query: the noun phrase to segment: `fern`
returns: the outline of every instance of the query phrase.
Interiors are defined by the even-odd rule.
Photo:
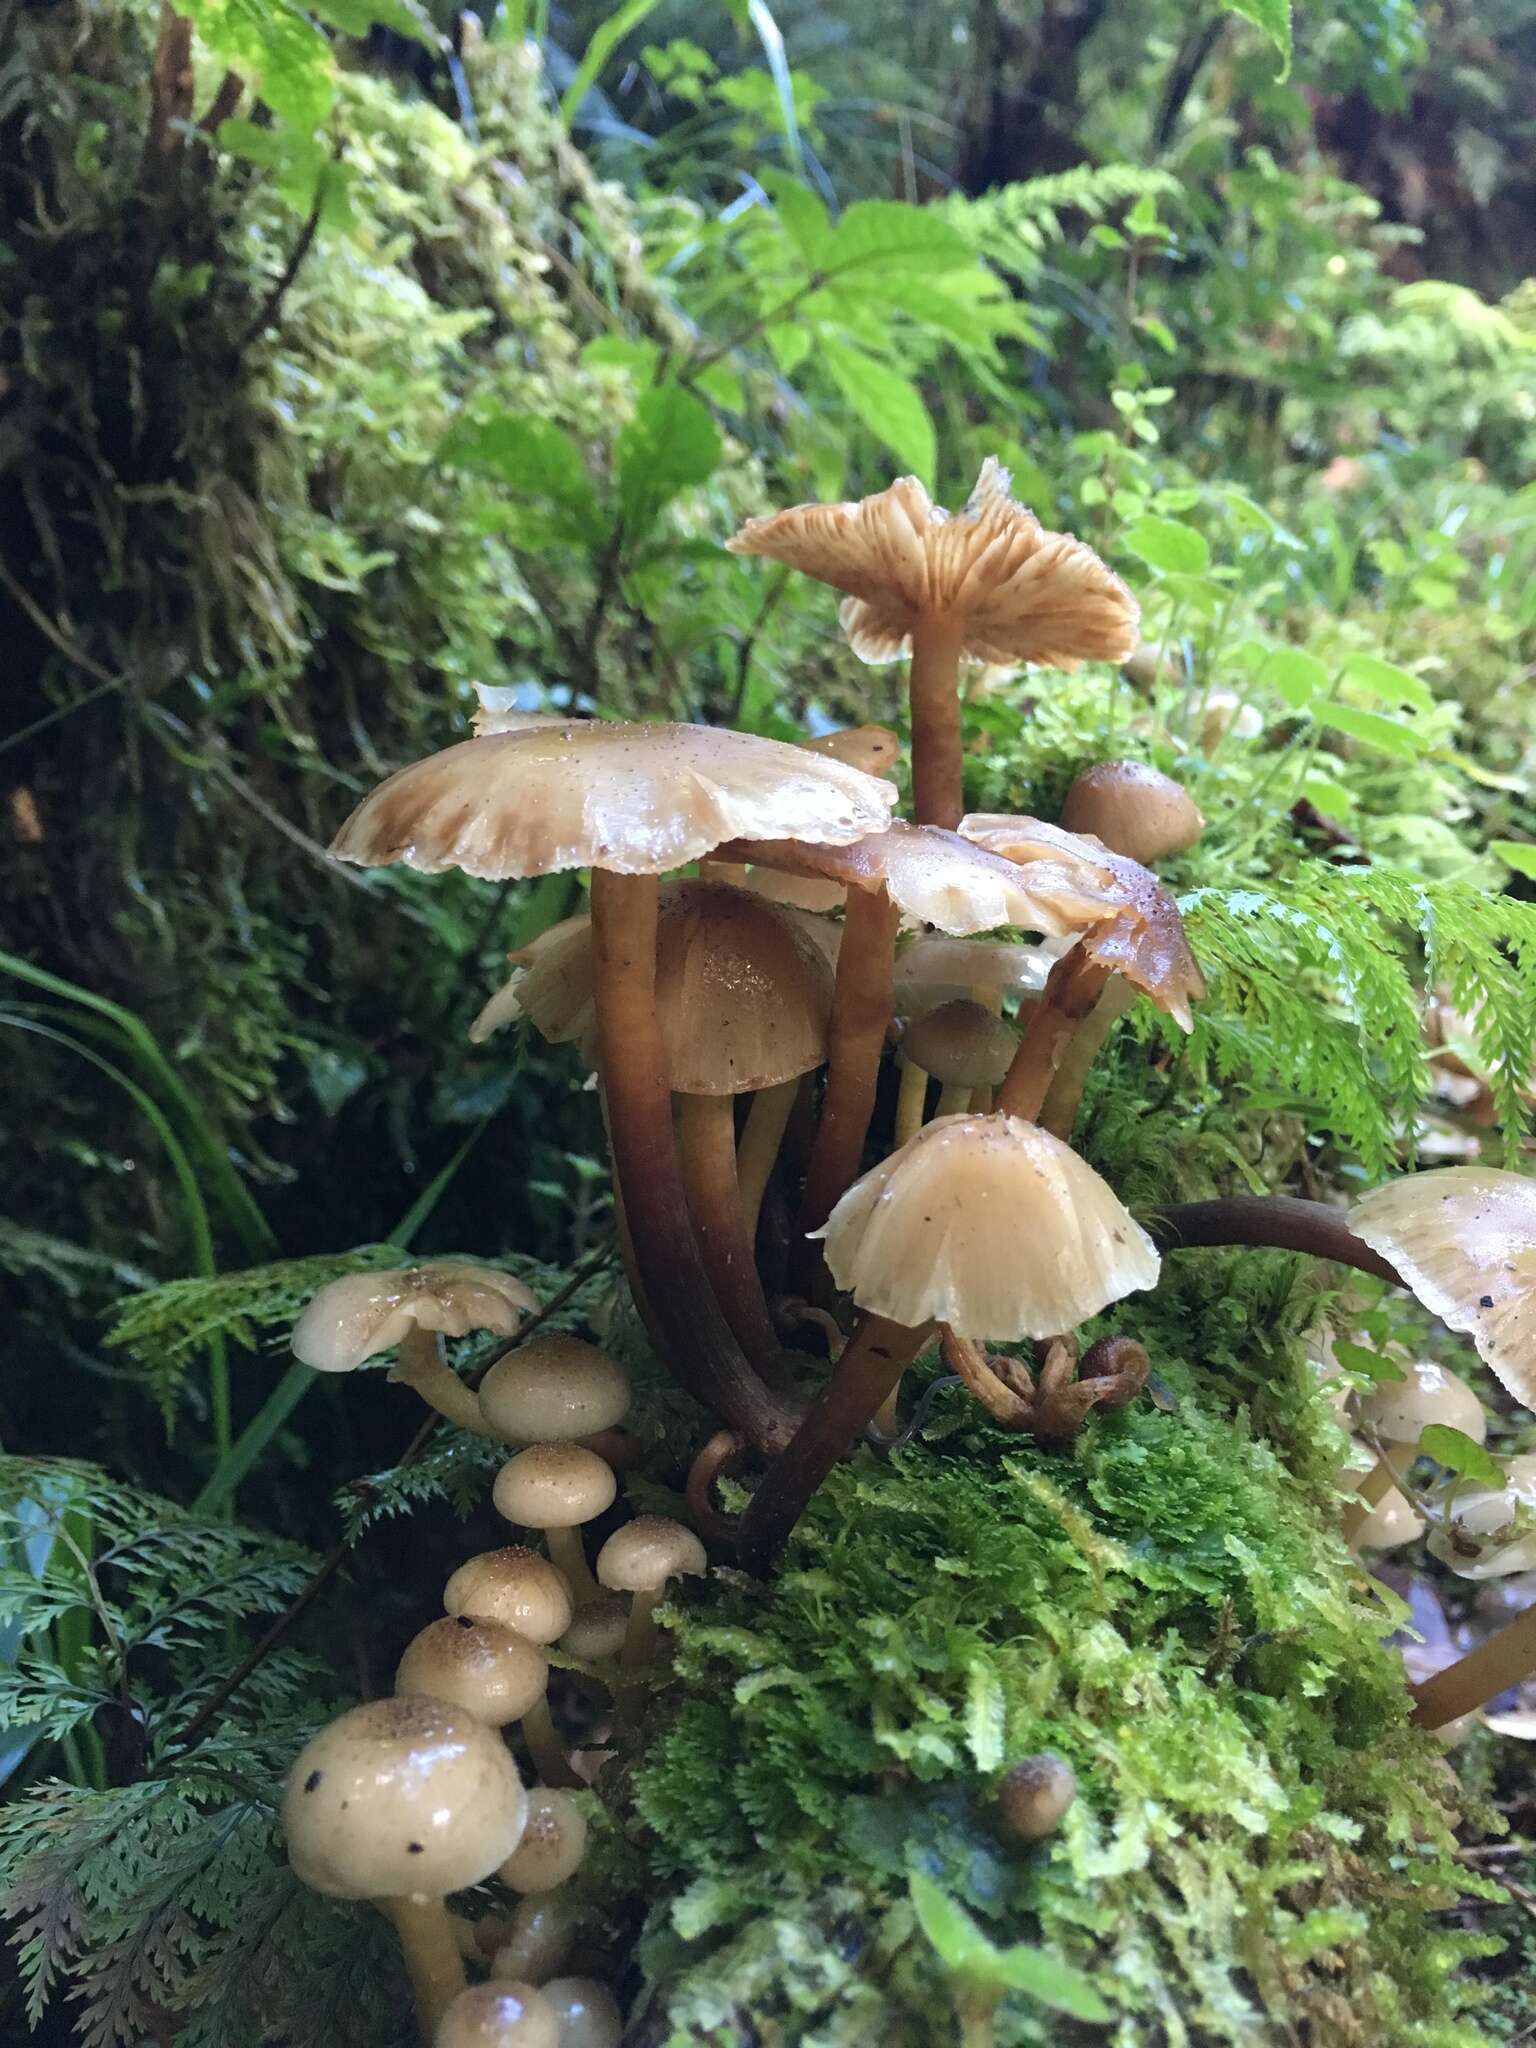
[[[1179,180],[1169,172],[1131,164],[1117,163],[1101,165],[1081,164],[1065,171],[1005,185],[976,199],[953,199],[948,203],[953,214],[989,260],[1027,282],[1038,274],[1048,249],[1067,240],[1066,214],[1077,213],[1091,222],[1101,221],[1112,208],[1144,198],[1172,197],[1183,191]]]

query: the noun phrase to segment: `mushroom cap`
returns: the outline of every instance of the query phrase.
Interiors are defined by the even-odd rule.
[[[1400,1381],[1380,1382],[1361,1395],[1358,1404],[1359,1419],[1387,1444],[1416,1445],[1423,1428],[1434,1423],[1452,1427],[1482,1444],[1486,1436],[1486,1416],[1477,1395],[1460,1378],[1431,1360],[1401,1360],[1404,1376]]]
[[[553,1979],[544,1985],[544,1996],[557,2013],[560,2024],[560,2048],[619,2048],[623,2030],[622,2014],[613,1994],[606,1986],[593,1979],[569,1977]]]
[[[413,1325],[456,1338],[481,1330],[510,1336],[528,1314],[538,1312],[539,1300],[520,1280],[495,1268],[445,1263],[346,1275],[322,1288],[311,1300],[295,1326],[291,1342],[294,1354],[304,1364],[319,1371],[346,1372],[358,1368],[369,1358],[398,1344]]]
[[[575,1443],[537,1444],[517,1453],[500,1469],[493,1486],[493,1504],[506,1520],[522,1526],[543,1529],[580,1526],[603,1513],[616,1497],[616,1481],[611,1467],[597,1454]]]
[[[547,1559],[527,1547],[511,1545],[472,1557],[454,1571],[443,1590],[446,1614],[496,1622],[537,1645],[561,1638],[571,1625],[574,1604],[564,1575]]]
[[[498,1979],[458,1992],[443,2014],[433,2038],[432,2048],[565,2048],[558,2011],[539,1989],[526,1982]]]
[[[1132,594],[1087,545],[1067,535],[1050,532],[1010,495],[1011,476],[993,457],[987,459],[964,510],[953,516],[935,506],[916,477],[902,477],[882,492],[855,503],[806,504],[748,522],[727,545],[733,552],[775,559],[847,593],[839,618],[854,652],[869,663],[893,660],[908,652],[914,626],[927,617],[963,620],[964,652],[980,662],[1074,668],[1083,660],[1124,661],[1136,647],[1139,611]]]
[[[864,1308],[912,1328],[936,1319],[964,1335],[1002,1340],[1050,1337],[1069,1331],[1120,1297],[1156,1284],[1160,1261],[1151,1241],[1103,1180],[1071,1149],[1034,1124],[1005,1114],[940,1117],[853,1185],[838,1203],[822,1233],[832,1277]]]
[[[367,867],[405,863],[427,873],[455,867],[482,879],[503,880],[589,867],[630,875],[656,875],[706,856],[725,840],[745,836],[849,840],[884,825],[896,797],[893,787],[824,755],[721,728],[588,721],[473,738],[396,772],[357,807],[332,842],[333,857]]]
[[[846,887],[837,881],[819,876],[790,874],[770,867],[750,867],[738,885],[777,903],[816,916],[824,916],[842,909],[846,901]]]
[[[978,938],[958,938],[932,932],[920,934],[898,952],[894,973],[895,1005],[898,1013],[911,1016],[935,1005],[982,989],[998,997],[1038,995],[1063,947],[1062,941],[1047,941],[1043,946]]]
[[[968,998],[958,998],[928,1009],[909,1023],[900,1045],[904,1057],[946,1086],[996,1087],[1006,1073],[1020,1041],[1004,1021],[984,1005]]]
[[[1039,862],[1069,872],[1084,890],[1094,889],[1114,900],[1112,915],[1084,923],[1081,944],[1086,955],[1097,964],[1124,977],[1187,1030],[1192,1028],[1190,1005],[1205,996],[1205,983],[1190,948],[1176,901],[1146,868],[1092,839],[1034,819],[1001,814],[974,814],[963,817],[958,830],[965,838],[1027,868]]]
[[[1357,1548],[1384,1552],[1401,1548],[1417,1540],[1424,1530],[1425,1522],[1404,1493],[1398,1487],[1391,1487],[1355,1530],[1354,1542]]]
[[[622,1594],[615,1593],[583,1604],[560,1639],[560,1648],[585,1662],[598,1662],[618,1656],[627,1634],[630,1601]]]
[[[1074,867],[1042,861],[1024,878],[1014,862],[942,828],[897,821],[885,829],[837,849],[783,841],[740,841],[722,849],[722,857],[833,880],[844,886],[872,891],[884,887],[905,916],[954,936],[967,936],[1008,926],[1060,935],[1115,916],[1119,906],[1108,888],[1093,880],[1080,859]]]
[[[1112,851],[1143,865],[1186,851],[1201,835],[1205,820],[1185,788],[1147,763],[1114,761],[1094,765],[1078,775],[1068,791],[1060,819],[1064,830],[1093,836]]]
[[[1077,1780],[1069,1763],[1051,1752],[1042,1752],[1021,1758],[998,1783],[997,1797],[1001,1820],[1007,1831],[1025,1840],[1039,1840],[1053,1833],[1077,1796]]]
[[[615,1592],[646,1593],[657,1591],[675,1576],[703,1574],[707,1568],[707,1554],[695,1533],[679,1522],[653,1515],[641,1515],[613,1533],[598,1552],[595,1569],[599,1583]]]
[[[509,1443],[560,1441],[585,1437],[616,1426],[628,1412],[631,1396],[629,1377],[622,1366],[597,1347],[569,1334],[546,1331],[494,1362],[479,1386],[480,1408],[486,1424]]]
[[[1433,1528],[1426,1544],[1431,1554],[1461,1576],[1472,1580],[1507,1576],[1536,1567],[1536,1455],[1524,1453],[1505,1462],[1506,1485],[1502,1488],[1451,1486],[1442,1491],[1444,1519]],[[1526,1529],[1517,1534],[1516,1523],[1521,1510],[1525,1510]]]
[[[800,742],[807,751],[818,752],[875,776],[886,776],[893,770],[899,758],[900,744],[895,732],[877,724],[865,724],[857,727],[835,731]]]
[[[403,1696],[359,1705],[320,1730],[301,1750],[289,1773],[282,1811],[290,1862],[301,1882],[324,1895],[354,1899],[441,1895],[479,1883],[506,1860],[522,1837],[528,1798],[506,1744],[494,1730],[468,1713],[435,1697]]]
[[[565,1891],[544,1895],[529,1895],[520,1899],[512,1914],[504,1940],[494,1952],[490,1972],[493,1981],[524,1978],[544,1982],[568,1960],[572,1948],[579,1912]]]
[[[541,1787],[530,1789],[527,1822],[519,1844],[497,1873],[502,1882],[521,1894],[538,1894],[554,1890],[574,1873],[584,1857],[588,1832],[587,1818],[569,1792]]]
[[[397,1670],[395,1685],[397,1694],[424,1694],[450,1703],[497,1728],[521,1718],[546,1694],[549,1672],[548,1662],[531,1642],[498,1621],[461,1614],[437,1619],[419,1632],[406,1649]]]
[[[1232,690],[1219,688],[1208,691],[1201,701],[1199,743],[1203,751],[1210,753],[1223,737],[1229,734],[1235,739],[1257,738],[1264,731],[1264,717],[1256,707],[1245,702]]]
[[[1396,1268],[1417,1298],[1451,1329],[1469,1335],[1479,1355],[1513,1396],[1529,1408],[1536,1404],[1536,1179],[1489,1166],[1457,1166],[1408,1175],[1369,1192],[1349,1213],[1349,1227]]]

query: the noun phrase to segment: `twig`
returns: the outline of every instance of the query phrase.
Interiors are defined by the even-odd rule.
[[[315,240],[323,212],[325,193],[323,179],[318,185],[313,203],[283,269],[251,321],[236,343],[235,354],[240,357],[277,317],[283,302]],[[343,144],[339,135],[331,155],[333,163],[341,161]]]

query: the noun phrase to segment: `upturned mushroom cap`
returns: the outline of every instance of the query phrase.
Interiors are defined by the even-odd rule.
[[[1185,788],[1150,765],[1128,761],[1099,763],[1079,774],[1069,789],[1061,815],[1062,828],[1074,833],[1092,835],[1114,852],[1144,865],[1185,851],[1199,839],[1205,820]]]
[[[893,770],[899,757],[900,747],[896,733],[880,725],[867,724],[818,736],[800,743],[806,750],[821,753],[874,776],[886,776]]]
[[[631,1396],[629,1377],[622,1366],[597,1347],[565,1333],[543,1332],[494,1363],[478,1388],[481,1411],[487,1425],[510,1443],[553,1442],[587,1437],[617,1425],[628,1412]]]
[[[571,1625],[573,1610],[571,1594],[563,1574],[545,1558],[525,1546],[506,1546],[472,1557],[454,1571],[443,1590],[446,1614],[496,1622],[537,1645],[561,1638]]]
[[[1015,1034],[995,1013],[973,999],[958,998],[929,1009],[909,1024],[900,1045],[904,1057],[946,1086],[995,1087],[1005,1076],[1019,1042]]]
[[[772,558],[847,593],[839,618],[854,651],[867,662],[893,661],[909,650],[913,628],[929,617],[961,620],[966,654],[985,663],[1025,663],[1071,670],[1085,660],[1124,661],[1136,647],[1139,610],[1129,591],[1090,548],[1071,536],[1050,532],[1010,496],[1011,477],[989,457],[962,512],[952,516],[934,505],[918,479],[909,476],[857,503],[806,504],[748,522],[726,546],[738,554]]]
[[[557,1978],[544,1985],[544,1995],[560,2019],[560,2048],[619,2048],[623,2030],[622,2014],[609,1988],[594,1980],[583,1978]]]
[[[1349,1212],[1349,1227],[1395,1267],[1419,1300],[1453,1330],[1469,1335],[1480,1356],[1511,1394],[1529,1408],[1536,1404],[1536,1179],[1492,1167],[1460,1166],[1409,1175],[1370,1192]]]
[[[434,2036],[432,2048],[564,2048],[558,2012],[541,1991],[526,1982],[496,1980],[461,1991],[445,2011]]]
[[[997,1797],[1000,1817],[1005,1828],[1019,1838],[1032,1841],[1042,1839],[1054,1832],[1077,1796],[1077,1781],[1071,1766],[1054,1753],[1042,1752],[1025,1757],[1011,1767],[998,1784]]]
[[[368,796],[340,829],[330,851],[337,858],[368,867],[405,863],[427,873],[455,867],[482,879],[503,880],[589,867],[630,875],[656,875],[708,855],[724,840],[742,836],[783,836],[833,842],[852,839],[884,825],[896,797],[893,787],[824,755],[721,728],[686,725],[637,725],[593,721],[474,738],[399,771]]]
[[[1024,1119],[998,1115],[941,1117],[855,1183],[836,1206],[822,1235],[832,1276],[865,1309],[913,1328],[936,1319],[964,1335],[1001,1340],[1055,1336],[1071,1330],[1115,1300],[1156,1283],[1160,1262],[1151,1241],[1100,1177],[1066,1145]]]
[[[290,1770],[281,1816],[291,1865],[303,1884],[325,1895],[354,1899],[442,1895],[481,1882],[513,1853],[525,1825],[527,1796],[507,1747],[497,1732],[459,1708],[432,1697],[408,1696],[371,1702],[343,1714],[306,1743]]]
[[[704,1574],[708,1556],[695,1533],[678,1522],[654,1515],[642,1515],[620,1528],[603,1544],[596,1561],[595,1572],[600,1584],[616,1592],[647,1593],[656,1591],[676,1576]]]
[[[397,1694],[423,1694],[446,1701],[495,1728],[521,1718],[546,1694],[549,1672],[548,1663],[531,1642],[500,1622],[461,1614],[436,1620],[419,1632],[405,1650],[396,1674]]]
[[[899,1014],[911,1015],[980,989],[999,997],[1038,996],[1065,942],[1056,940],[1037,945],[977,938],[961,939],[938,933],[923,933],[899,951],[894,972],[895,1005]]]
[[[1502,1577],[1536,1568],[1536,1454],[1515,1456],[1505,1463],[1505,1484],[1502,1488],[1451,1486],[1441,1493],[1444,1520],[1432,1529],[1427,1545],[1430,1553],[1465,1579]]]
[[[1397,1381],[1382,1381],[1361,1396],[1357,1407],[1362,1424],[1387,1444],[1416,1445],[1424,1428],[1434,1423],[1454,1428],[1481,1444],[1486,1437],[1486,1417],[1481,1403],[1466,1383],[1433,1361],[1404,1359],[1399,1363],[1405,1377]]]
[[[627,1633],[630,1603],[622,1593],[583,1603],[560,1639],[560,1647],[572,1656],[590,1664],[617,1656],[621,1650]]]
[[[439,1264],[347,1275],[326,1285],[313,1297],[294,1328],[291,1348],[304,1365],[320,1371],[347,1372],[398,1344],[413,1325],[454,1338],[481,1330],[509,1336],[540,1305],[535,1295],[512,1275],[487,1267],[453,1264]]]
[[[586,1816],[568,1792],[541,1787],[530,1789],[527,1822],[519,1844],[497,1873],[503,1883],[521,1894],[537,1894],[551,1891],[568,1879],[579,1866],[585,1853],[588,1831]]]
[[[616,1496],[616,1483],[612,1469],[600,1456],[574,1443],[537,1444],[516,1454],[500,1469],[493,1486],[493,1504],[506,1520],[522,1526],[543,1529],[580,1526],[606,1511]]]
[[[595,1046],[595,1016],[591,962],[590,917],[584,913],[559,922],[508,957],[515,971],[509,981],[488,1000],[469,1029],[471,1043],[482,1043],[500,1029],[526,1015],[550,1043],[579,1042],[586,1053]]]
[[[1030,870],[1036,862],[1067,871],[1084,891],[1095,890],[1113,901],[1111,915],[1083,923],[1082,944],[1088,958],[1131,983],[1187,1030],[1192,1028],[1191,1003],[1205,996],[1205,983],[1190,948],[1176,903],[1148,869],[1093,840],[1036,819],[1000,814],[972,814],[960,820],[960,835]]]

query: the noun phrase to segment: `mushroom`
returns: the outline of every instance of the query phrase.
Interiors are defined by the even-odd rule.
[[[503,1938],[493,1953],[490,1972],[493,1981],[522,1980],[542,1984],[555,1975],[571,1954],[578,1915],[575,1905],[563,1889],[551,1893],[523,1897],[502,1930]]]
[[[628,1374],[618,1362],[593,1345],[566,1333],[544,1331],[493,1363],[480,1384],[478,1396],[482,1419],[489,1432],[509,1443],[537,1443],[583,1439],[615,1427],[629,1411],[631,1392]]]
[[[537,1771],[546,1781],[557,1784],[573,1782],[549,1713],[546,1697],[549,1664],[533,1644],[502,1622],[461,1614],[438,1619],[420,1631],[408,1646],[396,1671],[396,1693],[426,1695],[444,1700],[497,1729],[519,1720]]]
[[[538,1989],[528,1983],[503,1980],[490,1982],[460,1992],[442,2016],[431,2048],[566,2048],[558,2010]]]
[[[586,1602],[577,1611],[573,1620],[560,1639],[560,1648],[573,1657],[590,1664],[602,1663],[620,1655],[627,1634],[630,1604],[623,1595],[613,1594]]]
[[[1038,1841],[1054,1832],[1077,1796],[1077,1781],[1071,1766],[1052,1752],[1041,1752],[1023,1757],[1006,1772],[996,1788],[1000,1821],[1007,1832],[1025,1841]]]
[[[1454,1428],[1481,1444],[1486,1436],[1486,1419],[1479,1399],[1465,1383],[1431,1360],[1414,1361],[1399,1353],[1402,1379],[1378,1383],[1358,1399],[1358,1415],[1366,1435],[1382,1444],[1382,1454],[1358,1486],[1358,1500],[1345,1515],[1344,1532],[1351,1541],[1358,1541],[1360,1526],[1416,1460],[1421,1432],[1433,1423]]]
[[[553,1979],[544,1987],[544,1995],[560,2019],[559,2048],[619,2048],[623,2030],[622,2016],[616,2001],[606,1986],[593,1979],[569,1977]]]
[[[806,750],[821,753],[875,776],[889,776],[898,761],[900,749],[897,733],[874,723],[834,731],[799,742]]]
[[[1245,702],[1235,693],[1223,687],[1207,691],[1200,700],[1198,744],[1206,755],[1213,754],[1225,736],[1243,740],[1256,738],[1264,731],[1264,718],[1257,708]]]
[[[1156,1283],[1160,1262],[1152,1243],[1097,1174],[1064,1144],[1023,1119],[995,1113],[938,1119],[858,1181],[839,1202],[823,1231],[829,1270],[863,1312],[854,1334],[788,1449],[772,1464],[742,1518],[741,1540],[745,1554],[759,1563],[773,1555],[832,1466],[844,1455],[941,1323],[963,1337],[1047,1338],[1072,1329],[1117,1299]]]
[[[1010,474],[989,457],[963,510],[954,517],[935,507],[918,479],[909,476],[859,503],[806,504],[748,522],[728,544],[733,552],[774,559],[847,593],[839,618],[856,655],[868,662],[894,661],[908,652],[914,800],[918,821],[953,827],[963,811],[959,669],[962,658],[1073,669],[1084,660],[1123,661],[1136,647],[1139,613],[1131,594],[1089,547],[1069,536],[1051,533],[1010,497]]]
[[[1185,788],[1150,765],[1129,761],[1101,762],[1081,772],[1070,786],[1061,815],[1061,826],[1072,833],[1091,835],[1113,851],[1145,866],[1188,850],[1199,837],[1206,822]]]
[[[1453,1482],[1437,1493],[1436,1503],[1441,1512],[1426,1545],[1432,1555],[1462,1577],[1474,1580],[1507,1577],[1536,1567],[1536,1453],[1510,1457],[1504,1464],[1504,1484],[1498,1488]]]
[[[990,1093],[1005,1077],[1018,1043],[1015,1033],[989,1008],[969,998],[959,998],[930,1009],[909,1023],[902,1039],[903,1102],[898,1104],[897,1144],[905,1143],[921,1125],[925,1090],[915,1090],[917,1114],[911,1130],[903,1128],[914,1107],[907,1099],[906,1073],[914,1072],[937,1079],[941,1090],[936,1112],[939,1117],[961,1113],[973,1106],[973,1096],[982,1091],[988,1098],[980,1107],[990,1107]]]
[[[477,1434],[488,1435],[475,1394],[444,1361],[439,1336],[461,1337],[480,1329],[508,1337],[539,1305],[537,1298],[519,1279],[493,1268],[458,1264],[434,1264],[402,1269],[349,1274],[328,1284],[312,1298],[294,1328],[291,1347],[301,1363],[321,1372],[351,1372],[375,1355],[397,1346],[400,1354],[389,1378],[408,1385],[450,1421]]]
[[[1536,1605],[1532,1606],[1461,1658],[1411,1687],[1414,1720],[1421,1726],[1439,1731],[1531,1676],[1536,1669]]]
[[[326,1896],[374,1901],[397,1928],[423,2028],[428,2036],[464,1982],[462,1961],[444,1895],[482,1882],[510,1856],[525,1829],[527,1796],[511,1756],[495,1732],[476,1718],[438,1699],[410,1695],[356,1707],[325,1727],[302,1748],[289,1773],[281,1814],[290,1862],[301,1882]]]
[[[597,1047],[619,1194],[626,1204],[634,1275],[660,1348],[691,1392],[761,1449],[775,1449],[793,1426],[794,1410],[768,1391],[743,1354],[712,1294],[693,1235],[680,1171],[656,1003],[658,876],[714,852],[724,841],[744,836],[849,841],[883,825],[896,798],[892,787],[830,758],[778,743],[713,728],[595,722],[478,737],[398,772],[366,798],[342,827],[331,852],[363,866],[405,861],[427,873],[453,867],[496,882],[591,866],[591,904]]]
[[[613,1503],[617,1488],[612,1468],[598,1455],[574,1443],[537,1444],[514,1455],[500,1470],[493,1485],[493,1501],[498,1512],[511,1523],[544,1531],[553,1562],[560,1569],[578,1600],[597,1595],[579,1535],[579,1527],[603,1514]]]
[[[702,1574],[707,1568],[706,1551],[695,1534],[680,1523],[654,1515],[641,1515],[619,1529],[605,1542],[597,1558],[597,1577],[606,1589],[631,1595],[629,1620],[621,1658],[623,1668],[632,1671],[652,1661],[656,1634],[654,1616],[669,1581],[677,1576]]]
[[[530,1790],[527,1824],[518,1846],[497,1872],[502,1882],[521,1894],[540,1894],[552,1891],[574,1874],[585,1854],[588,1829],[585,1815],[568,1791],[538,1787]]]
[[[443,1590],[446,1614],[497,1622],[537,1645],[561,1639],[572,1623],[573,1602],[565,1577],[551,1562],[525,1546],[506,1546],[472,1557],[454,1571]]]
[[[1425,1521],[1405,1494],[1396,1485],[1390,1485],[1362,1518],[1357,1519],[1347,1531],[1353,1549],[1358,1552],[1372,1551],[1384,1553],[1403,1548],[1416,1541],[1424,1533]]]
[[[1042,991],[1050,969],[1071,939],[1056,939],[1034,944],[925,932],[899,948],[894,973],[895,1006],[899,1014],[910,1018],[944,1002],[968,995],[998,1013],[1006,1000],[1032,998]]]

